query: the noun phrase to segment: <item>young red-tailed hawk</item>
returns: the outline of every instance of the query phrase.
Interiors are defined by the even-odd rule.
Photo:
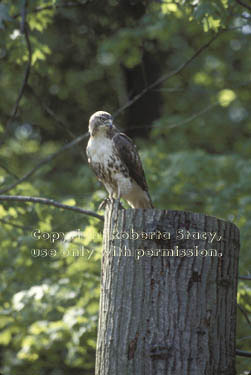
[[[91,116],[89,122],[89,128],[90,138],[86,150],[88,158],[88,162],[94,171],[97,177],[104,185],[109,194],[109,200],[124,198],[132,208],[153,208],[152,202],[149,194],[144,172],[138,152],[132,140],[127,136],[119,131],[113,123],[112,117],[109,113],[102,111],[98,111]]]

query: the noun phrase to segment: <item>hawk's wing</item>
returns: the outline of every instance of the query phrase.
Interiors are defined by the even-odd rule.
[[[129,176],[136,181],[139,186],[145,191],[148,192],[148,189],[146,181],[144,172],[140,158],[135,145],[131,139],[127,135],[123,133],[118,133],[113,136],[112,140],[119,156],[122,161],[127,167],[129,172]]]

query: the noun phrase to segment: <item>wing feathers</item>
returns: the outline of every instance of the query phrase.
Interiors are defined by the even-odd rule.
[[[136,147],[133,142],[128,136],[123,133],[117,133],[112,139],[112,140],[121,160],[124,162],[128,169],[130,177],[136,181],[137,183],[144,191],[148,192],[148,189],[142,164],[138,153]]]

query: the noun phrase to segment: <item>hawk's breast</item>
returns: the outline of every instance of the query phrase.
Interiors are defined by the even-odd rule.
[[[132,181],[129,175],[128,169],[122,161],[117,153],[112,140],[106,137],[94,137],[88,142],[87,151],[90,163],[94,169],[99,179],[104,183],[108,190],[112,190],[116,195],[119,185],[120,191],[122,196],[128,193],[132,188]]]

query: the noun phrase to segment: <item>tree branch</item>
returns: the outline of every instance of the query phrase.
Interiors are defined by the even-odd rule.
[[[240,311],[241,311],[245,318],[249,326],[250,325],[251,327],[251,323],[250,321],[246,311],[241,305],[237,303],[237,305]]]
[[[103,216],[99,215],[93,211],[89,210],[86,210],[76,206],[70,206],[51,199],[39,197],[23,196],[16,196],[0,195],[0,201],[10,201],[25,202],[29,202],[43,204],[48,205],[67,210],[69,210],[80,213],[84,214],[97,218],[102,221],[104,220]]]
[[[10,117],[7,123],[3,136],[2,140],[0,140],[0,145],[4,144],[4,139],[10,127],[16,116],[19,106],[21,100],[23,96],[25,88],[28,82],[29,77],[31,68],[32,54],[31,44],[30,42],[28,29],[28,25],[26,22],[26,11],[27,3],[25,0],[22,12],[21,31],[24,35],[28,52],[28,60],[25,71],[24,77],[20,88],[19,93],[14,106]]]
[[[202,116],[213,108],[219,105],[219,103],[218,101],[211,104],[210,104],[199,111],[200,112],[195,113],[183,120],[178,122],[167,124],[166,123],[165,130],[167,130],[181,126],[186,124]],[[154,126],[151,124],[152,125],[144,126],[144,128],[149,128],[147,127],[154,129],[158,127],[158,124]],[[132,127],[132,129],[139,129],[143,127],[141,127]]]
[[[251,280],[251,276],[239,276],[238,278],[242,280]]]
[[[28,172],[26,174],[16,181],[8,186],[0,190],[0,194],[3,194],[9,191],[26,180],[30,177],[39,169],[44,165],[48,163],[58,156],[58,155],[67,150],[71,148],[82,141],[85,138],[87,138],[89,133],[88,132],[83,135],[78,137],[69,143],[64,146],[53,154],[49,155],[49,156],[42,160]],[[167,129],[170,129],[179,126],[183,125],[195,119],[209,111],[211,109],[219,104],[220,103],[216,102],[212,104],[211,104],[203,109],[199,112],[195,114],[192,115],[186,119],[180,122],[171,124],[167,126]]]
[[[137,94],[120,108],[113,114],[114,119],[116,117],[123,111],[129,107],[137,101],[142,97],[149,91],[165,81],[180,73],[182,71],[198,56],[205,50],[221,35],[224,30],[221,30],[211,38],[208,42],[203,45],[186,61],[180,65],[177,69],[170,73],[165,74],[160,77],[155,81],[142,90],[139,94]]]
[[[24,0],[23,5],[21,12],[21,21],[20,30],[22,34],[25,34],[26,24],[27,7],[27,0]]]
[[[71,148],[80,142],[89,135],[87,134],[89,133],[85,133],[64,146],[54,153],[50,155],[42,160],[28,172],[23,176],[19,179],[10,185],[0,190],[0,194],[3,194],[7,192],[12,189],[26,180],[31,176],[39,169],[43,166],[57,157],[57,156]]]
[[[251,6],[247,4],[240,0],[235,0],[236,2],[250,11],[251,11]]]
[[[37,101],[41,107],[43,111],[47,114],[55,121],[57,125],[67,133],[71,139],[75,139],[76,137],[76,135],[72,133],[72,132],[68,127],[66,123],[60,119],[58,117],[55,113],[49,106],[45,104],[41,98],[36,93],[33,88],[29,85],[27,85],[27,87],[31,93],[31,94]]]
[[[242,350],[236,349],[236,355],[246,357],[251,357],[251,352],[244,351]]]
[[[238,341],[242,341],[247,339],[251,339],[251,336],[244,336],[246,337],[242,337],[238,339],[236,340]]]
[[[15,174],[9,170],[9,168],[4,165],[0,163],[0,168],[1,168],[11,176],[15,178],[15,179],[19,179],[19,177]]]

